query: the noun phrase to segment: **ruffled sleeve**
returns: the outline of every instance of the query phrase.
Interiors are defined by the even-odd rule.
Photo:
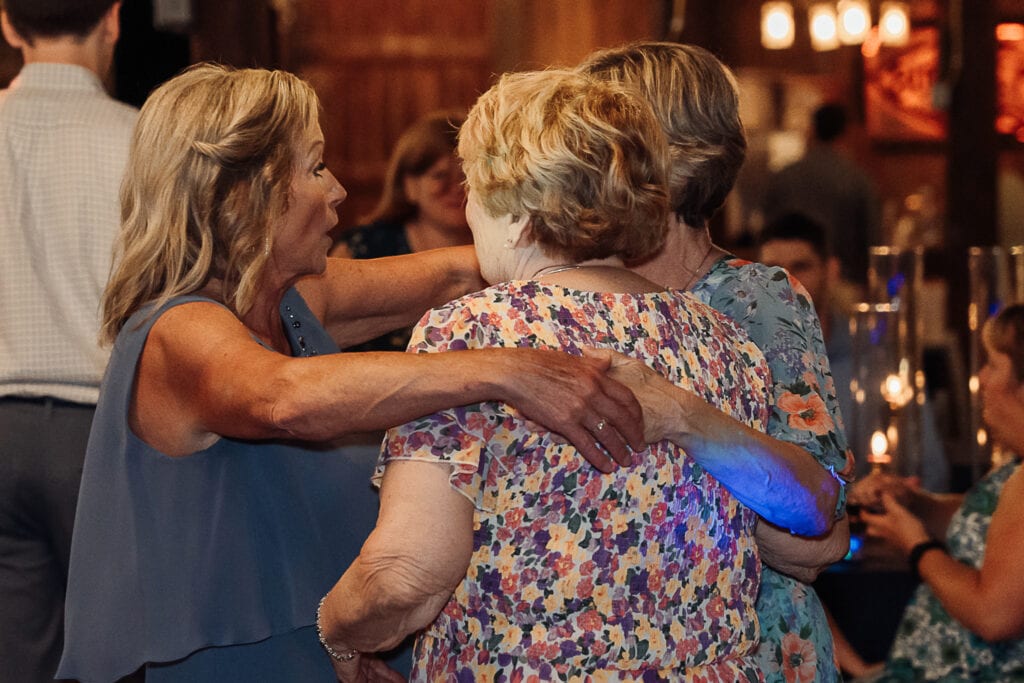
[[[503,450],[512,444],[512,431],[516,421],[509,406],[496,402],[486,402],[448,409],[410,421],[387,431],[373,481],[378,487],[389,462],[400,460],[450,464],[452,468],[450,481],[453,488],[473,502],[478,509],[485,509],[482,491],[489,450]],[[467,306],[458,306],[454,303],[428,312],[414,330],[407,352],[416,353],[436,353],[477,348],[487,345],[487,334],[478,316]]]

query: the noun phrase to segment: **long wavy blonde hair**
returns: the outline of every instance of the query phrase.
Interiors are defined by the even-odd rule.
[[[146,304],[155,303],[154,310],[173,297],[198,292],[214,279],[220,280],[219,297],[238,316],[250,310],[256,297],[259,279],[268,259],[277,220],[287,210],[290,184],[295,166],[295,145],[300,135],[318,123],[319,101],[311,86],[291,73],[258,69],[237,69],[213,64],[199,64],[173,78],[154,91],[143,106],[134,133],[121,195],[121,230],[115,246],[115,263],[102,300],[101,342],[111,343],[130,316]]]

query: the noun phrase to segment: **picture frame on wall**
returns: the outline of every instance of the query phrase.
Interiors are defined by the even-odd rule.
[[[1006,23],[998,24],[996,31],[997,47],[996,62],[997,112],[995,125],[997,132],[1001,135],[1014,138],[1019,142],[1024,142],[1024,23]]]
[[[936,93],[940,78],[940,36],[938,28],[931,25],[912,29],[908,43],[902,46],[883,46],[876,39],[865,43],[863,50],[865,124],[868,136],[875,142],[940,142],[946,139],[948,131],[948,113],[936,103]]]

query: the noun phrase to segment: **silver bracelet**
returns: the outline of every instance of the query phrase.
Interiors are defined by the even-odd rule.
[[[319,641],[321,645],[324,649],[334,660],[345,663],[352,661],[360,652],[354,649],[340,653],[336,651],[327,643],[323,634],[321,623],[321,616],[322,608],[327,596],[325,594],[319,602],[316,613],[316,630]]]

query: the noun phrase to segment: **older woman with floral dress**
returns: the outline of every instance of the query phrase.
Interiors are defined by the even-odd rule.
[[[820,568],[844,556],[849,542],[842,480],[835,474],[847,471],[852,460],[842,428],[839,408],[818,319],[807,291],[783,270],[738,259],[712,243],[707,222],[725,201],[744,159],[746,147],[735,80],[727,68],[707,50],[691,45],[652,42],[632,44],[591,54],[578,70],[605,80],[637,88],[654,109],[670,147],[671,224],[665,246],[654,256],[631,265],[636,272],[667,287],[684,290],[736,322],[762,350],[772,371],[773,410],[766,429],[772,443],[761,445],[769,452],[783,451],[799,454],[808,465],[830,473],[821,490],[829,493],[836,521],[815,529],[782,523],[762,509],[756,537],[766,564],[757,606],[761,635],[758,657],[770,683],[838,681],[827,620],[819,600],[809,584]],[[715,446],[729,451],[745,431],[735,427],[710,427],[722,419],[694,402],[685,434],[677,441],[690,450]]]
[[[754,607],[760,567],[753,537],[755,515],[696,459],[666,440],[637,455],[634,465],[603,477],[580,467],[574,452],[504,403],[481,403],[432,414],[390,431],[382,448],[380,519],[358,558],[322,602],[319,625],[341,680],[358,680],[373,667],[371,654],[424,627],[416,646],[413,680],[649,680],[684,677],[693,681],[759,681],[763,677],[752,656],[758,638]],[[467,213],[483,275],[493,286],[428,313],[415,330],[410,351],[428,353],[497,346],[551,346],[577,354],[587,346],[613,348],[639,359],[743,424],[762,429],[767,418],[767,373],[759,352],[734,325],[685,293],[666,291],[622,267],[624,259],[639,258],[659,248],[666,223],[665,146],[646,144],[662,135],[650,109],[629,90],[565,71],[508,75],[480,98],[459,135],[469,190]],[[814,508],[814,495],[789,462],[737,451],[724,461],[751,481],[775,481],[776,507]]]

